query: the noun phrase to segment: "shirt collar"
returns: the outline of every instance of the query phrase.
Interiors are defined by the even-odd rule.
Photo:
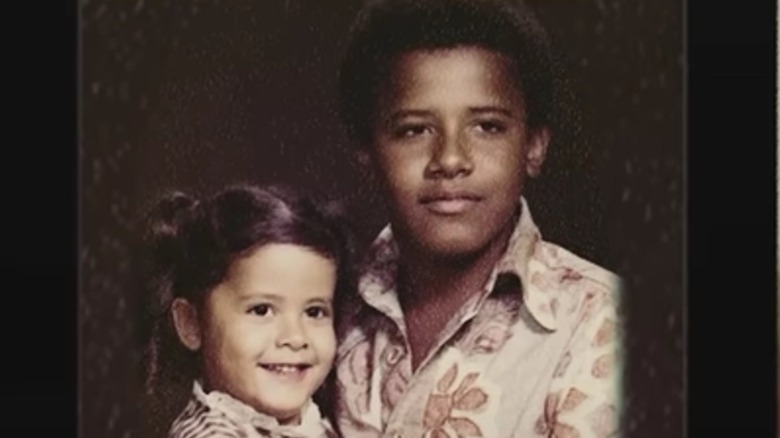
[[[537,282],[529,281],[536,274],[543,270],[546,266],[538,260],[539,244],[542,240],[540,231],[534,222],[525,197],[520,198],[520,215],[504,253],[496,264],[488,284],[486,293],[491,293],[496,279],[499,274],[515,275],[521,282],[524,300],[529,312],[540,325],[549,330],[557,329],[556,308],[553,304],[557,294],[555,288],[545,288]],[[396,279],[399,251],[390,225],[386,225],[370,248],[365,268],[359,282],[359,293],[364,301],[404,327],[403,314],[397,297]]]
[[[193,395],[200,402],[212,409],[218,410],[239,423],[250,424],[255,428],[274,432],[284,437],[301,437],[320,436],[324,427],[321,422],[321,414],[316,404],[309,400],[302,410],[300,423],[295,425],[283,425],[273,416],[257,411],[252,407],[224,392],[216,391],[205,392],[200,381],[195,379],[193,386]]]

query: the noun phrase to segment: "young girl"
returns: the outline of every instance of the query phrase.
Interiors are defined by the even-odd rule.
[[[179,193],[164,198],[152,209],[147,238],[151,251],[151,277],[157,296],[158,319],[148,351],[150,369],[148,385],[154,385],[165,375],[188,378],[193,389],[189,402],[170,427],[169,438],[223,437],[335,437],[331,424],[311,399],[329,375],[335,354],[334,304],[348,285],[349,248],[347,236],[340,220],[308,200],[286,189],[239,186],[228,188],[201,202]]]

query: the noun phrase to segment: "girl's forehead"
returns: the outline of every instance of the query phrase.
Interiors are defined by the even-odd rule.
[[[234,261],[224,282],[232,288],[246,293],[253,292],[259,292],[272,293],[311,289],[329,288],[335,280],[336,274],[336,265],[332,260],[307,247],[290,244],[269,244],[257,248],[247,255]]]

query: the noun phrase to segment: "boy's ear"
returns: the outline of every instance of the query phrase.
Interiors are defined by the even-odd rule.
[[[176,298],[172,303],[171,308],[171,312],[174,324],[178,337],[184,346],[194,352],[200,348],[202,341],[200,326],[197,310],[194,305],[187,300],[182,298]]]
[[[551,135],[549,127],[542,127],[533,131],[527,145],[526,160],[526,173],[532,177],[536,177],[540,175],[547,151]]]

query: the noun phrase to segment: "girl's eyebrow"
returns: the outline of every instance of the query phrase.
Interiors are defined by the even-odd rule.
[[[387,121],[390,123],[396,122],[400,119],[411,117],[425,117],[430,115],[432,113],[430,111],[418,109],[401,109],[393,112],[387,117]]]
[[[271,302],[276,303],[283,301],[283,297],[281,295],[272,293],[257,291],[259,292],[255,292],[243,293],[239,296],[239,300],[242,302],[261,299],[267,301]]]
[[[276,304],[280,303],[284,301],[284,297],[278,294],[262,292],[256,293],[246,293],[239,296],[239,301],[243,303],[243,302],[259,300],[266,301]],[[332,304],[332,298],[323,298],[315,297],[317,298],[312,298],[306,301],[306,304],[320,304],[328,306]]]
[[[308,299],[307,304],[322,304],[328,306],[332,305],[332,299],[320,298],[313,298],[309,300]]]

